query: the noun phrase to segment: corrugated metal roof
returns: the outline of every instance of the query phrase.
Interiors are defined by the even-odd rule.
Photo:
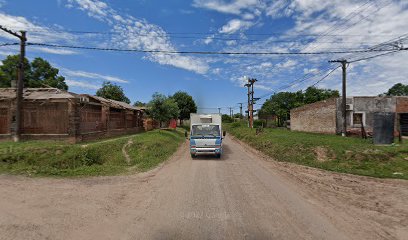
[[[136,107],[126,103],[100,97],[87,94],[78,94],[65,91],[55,88],[25,88],[23,98],[30,100],[38,100],[61,99],[71,99],[83,97],[85,96],[94,99],[102,104],[115,108],[121,109],[136,110],[146,110],[142,107]],[[16,95],[16,88],[0,88],[0,100],[5,99],[15,99]]]
[[[25,88],[23,94],[24,99],[35,100],[56,99],[69,99],[76,98],[76,96],[75,95],[65,91],[54,88]],[[16,89],[14,88],[0,88],[0,99],[14,99],[16,96]]]
[[[141,110],[140,109],[124,102],[103,98],[104,97],[95,96],[87,94],[81,94],[78,96],[84,96],[95,99],[96,100],[111,107],[112,107],[120,109],[139,110]]]

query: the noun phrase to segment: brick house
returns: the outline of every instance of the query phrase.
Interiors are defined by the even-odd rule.
[[[371,133],[373,129],[375,113],[391,113],[395,114],[394,130],[398,135],[400,131],[402,135],[408,136],[408,97],[401,96],[401,97],[356,96],[347,98],[346,102],[347,106],[346,123],[347,121],[347,131],[350,133],[358,133],[362,130],[361,122],[366,132]],[[310,104],[297,108],[291,110],[291,130],[309,132],[335,134],[341,132],[341,125],[342,117],[341,108],[342,98],[333,98]]]
[[[143,109],[125,103],[86,94],[77,94],[53,88],[28,88],[24,90],[24,98],[22,116],[22,139],[61,139],[75,142],[112,136],[139,132],[143,130]],[[15,102],[16,92],[15,88],[4,88],[0,90],[0,139],[10,139],[14,131],[13,114],[15,110]]]

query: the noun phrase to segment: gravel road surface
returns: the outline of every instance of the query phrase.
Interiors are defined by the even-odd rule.
[[[159,167],[148,172],[126,176],[100,177],[73,179],[31,178],[19,176],[0,175],[0,239],[268,239],[408,239],[408,181],[398,180],[387,180],[333,173],[292,164],[275,162],[228,136],[225,141],[225,152],[221,159],[202,157],[192,160],[189,155],[187,143],[183,144],[170,160]]]

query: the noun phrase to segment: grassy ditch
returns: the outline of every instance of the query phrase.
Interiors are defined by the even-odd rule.
[[[365,140],[357,138],[343,138],[339,136],[298,132],[294,132],[284,129],[269,129],[265,128],[263,132],[256,136],[255,129],[250,129],[241,123],[233,123],[225,125],[226,130],[233,135],[244,142],[270,156],[277,161],[291,162],[303,165],[320,168],[332,171],[362,175],[385,178],[397,178],[408,179],[408,143],[396,144],[389,146],[374,146],[371,140]]]
[[[36,176],[85,176],[108,175],[114,175],[131,171],[145,171],[155,166],[164,161],[173,154],[184,139],[182,131],[153,130],[152,131],[129,136],[110,139],[96,142],[76,144],[69,144],[64,142],[50,141],[30,141],[18,143],[8,142],[0,142],[0,173],[22,174]],[[129,158],[126,158],[123,152],[123,148],[126,144],[125,151]]]

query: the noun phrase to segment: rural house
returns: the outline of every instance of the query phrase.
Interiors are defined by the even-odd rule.
[[[347,110],[346,118],[347,126],[347,132],[351,134],[359,134],[363,128],[369,134],[373,132],[375,115],[379,113],[390,115],[392,119],[394,131],[397,136],[400,132],[404,136],[408,136],[408,97],[400,96],[394,97],[384,96],[357,96],[355,97],[348,97],[346,102]],[[325,133],[332,134],[341,133],[342,115],[341,106],[342,98],[332,98],[330,99],[321,101],[303,106],[298,108],[292,109],[290,113],[291,121],[291,130],[308,132]]]
[[[22,139],[61,139],[75,142],[106,137],[139,132],[143,130],[143,109],[121,102],[90,95],[84,94],[77,94],[53,88],[28,88],[24,90],[24,96],[22,126]],[[0,139],[10,139],[13,133],[13,114],[15,110],[15,106],[16,88],[2,88],[0,91]]]

